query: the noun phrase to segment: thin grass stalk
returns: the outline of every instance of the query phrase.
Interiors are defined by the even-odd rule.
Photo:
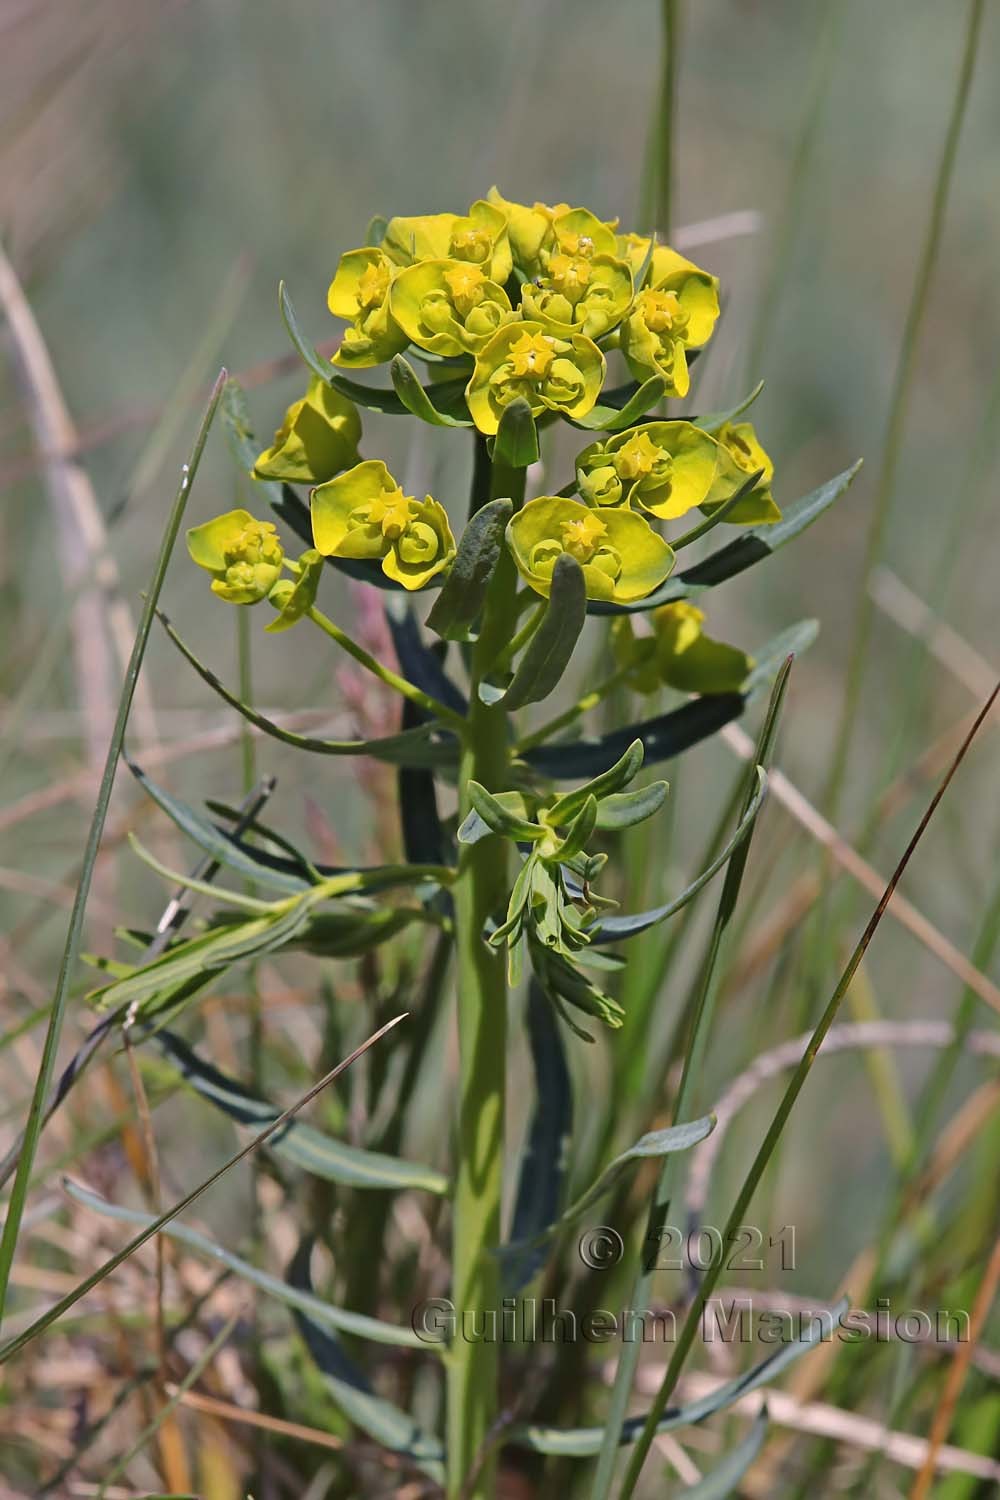
[[[703,1061],[713,1021],[720,980],[719,961],[744,874],[754,831],[753,827],[728,864],[716,918],[703,965],[678,1092],[673,1106],[672,1123],[676,1124],[688,1118],[696,1103]],[[641,1351],[637,1340],[625,1343],[620,1356],[600,1453],[591,1488],[591,1500],[607,1500],[613,1482],[622,1429]],[[673,1156],[665,1157],[650,1207],[640,1266],[627,1305],[641,1314],[648,1308],[657,1261],[656,1244],[677,1185],[677,1169]],[[758,787],[757,765],[769,765],[792,662],[790,657],[779,672],[758,741],[757,752],[745,778],[741,817],[747,814]]]
[[[844,695],[823,802],[824,813],[836,823],[871,642],[875,607],[870,590],[871,578],[880,558],[890,512],[917,363],[919,345],[940,248],[959,141],[969,99],[985,5],[983,0],[971,0],[967,15],[964,49],[940,163],[937,171],[928,222],[906,320],[891,397],[883,452],[871,513]]]
[[[848,6],[841,0],[827,0],[814,53],[801,122],[794,145],[787,186],[772,244],[767,256],[768,273],[757,301],[754,319],[748,340],[747,369],[750,379],[756,379],[763,364],[767,342],[772,332],[780,295],[788,280],[788,273],[807,190],[811,180],[811,167],[828,94],[831,75]]]
[[[936,810],[980,728],[990,712],[1000,690],[999,682],[985,703],[918,824],[844,970],[787,1087],[762,1144],[754,1158],[722,1234],[722,1245],[728,1244],[745,1217],[756,1190],[826,1036],[897,887]],[[618,1500],[630,1500],[655,1437],[656,1427],[670,1398],[697,1333],[705,1307],[722,1273],[725,1258],[716,1257],[702,1278],[641,1434],[632,1452]]]
[[[641,193],[641,219],[643,227],[647,227],[665,239],[669,237],[672,221],[679,36],[680,27],[679,0],[661,0],[661,22],[662,34],[660,78],[653,123],[647,148]]]
[[[112,793],[118,761],[155,610],[194,479],[227,376],[223,368],[215,384],[187,463],[182,466],[181,480],[161,542],[160,550],[146,595],[120,699],[85,849],[80,879],[72,909],[41,1060],[31,1102],[24,1137],[0,1243],[0,1329],[3,1321],[10,1274],[46,1105],[53,1078],[70,992],[70,985],[78,955],[86,907]]]

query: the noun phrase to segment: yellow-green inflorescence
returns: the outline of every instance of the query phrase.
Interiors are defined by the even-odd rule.
[[[406,496],[383,462],[365,461],[313,490],[311,500],[314,546],[321,555],[358,560],[379,560],[385,576],[408,590],[419,589],[450,566],[455,554],[455,543],[444,508],[429,496],[422,501]]]
[[[255,604],[267,597],[281,577],[284,555],[274,524],[258,521],[245,509],[235,509],[187,531],[187,543],[192,560],[212,575],[211,590],[227,602],[243,605]]]
[[[374,220],[367,244],[342,254],[328,291],[329,310],[348,324],[329,366],[316,355],[306,393],[289,407],[271,445],[256,458],[251,475],[272,485],[309,485],[314,548],[297,562],[285,559],[275,527],[236,509],[189,532],[192,558],[212,575],[212,591],[231,603],[248,604],[270,597],[280,630],[309,613],[326,558],[370,565],[392,584],[410,591],[442,585],[458,552],[446,511],[435,499],[406,496],[383,462],[360,458],[361,422],[354,400],[360,387],[338,371],[386,364],[409,349],[429,365],[425,399],[445,425],[473,424],[490,455],[502,440],[503,415],[512,402],[524,403],[540,427],[560,418],[588,430],[589,440],[576,457],[574,485],[524,504],[508,525],[505,539],[522,577],[540,595],[549,593],[555,561],[564,551],[580,562],[589,599],[628,605],[643,600],[669,576],[675,554],[657,527],[699,509],[707,518],[726,505],[725,522],[757,525],[781,518],[771,492],[773,466],[750,423],[733,417],[708,431],[688,419],[643,419],[615,432],[618,410],[651,375],[662,378],[671,397],[687,394],[689,357],[711,338],[720,309],[716,277],[668,247],[579,206],[508,201],[495,187],[462,215],[449,212]],[[635,681],[675,682],[712,658],[712,682],[734,679],[746,664],[703,635],[697,610],[653,617],[657,652],[653,663],[651,639],[632,635]],[[366,403],[378,411],[421,410],[406,398],[418,376],[395,364],[391,380]],[[636,385],[601,401],[610,358],[626,368]]]

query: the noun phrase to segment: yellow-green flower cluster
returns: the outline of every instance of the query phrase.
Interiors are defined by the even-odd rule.
[[[322,555],[347,559],[380,561],[383,574],[409,591],[419,589],[449,566],[457,550],[444,507],[428,496],[422,502],[405,495],[382,461],[364,461],[312,491],[311,502],[312,525],[315,548]]]
[[[634,378],[664,377],[667,395],[685,396],[689,383],[686,351],[700,348],[709,339],[719,312],[717,279],[674,251],[635,234],[619,234],[616,221],[603,221],[588,209],[569,205],[521,204],[506,199],[494,188],[463,215],[445,213],[389,219],[379,243],[345,253],[327,294],[330,311],[350,324],[333,359],[336,365],[361,367],[385,362],[411,345],[428,356],[474,363],[466,394],[471,418],[485,435],[495,434],[503,407],[517,396],[526,396],[536,417],[550,411],[581,419],[596,405],[605,374],[604,347],[621,347]]]
[[[258,521],[245,509],[235,509],[187,531],[187,545],[193,561],[212,575],[211,590],[227,602],[243,605],[255,604],[267,597],[281,577],[284,555],[274,524]]]
[[[507,539],[521,576],[539,595],[548,596],[556,561],[563,552],[570,554],[581,565],[588,598],[625,603],[644,598],[669,576],[673,563],[673,551],[640,515],[625,509],[598,511],[570,498],[543,496],[529,502],[514,515],[507,528]]]
[[[613,628],[613,642],[616,659],[621,667],[628,669],[628,683],[634,690],[650,694],[663,684],[688,693],[713,694],[736,692],[741,688],[754,665],[754,659],[737,648],[710,638],[703,631],[705,612],[688,601],[678,601],[658,607],[649,615],[652,634],[637,636],[628,617],[617,620]]]

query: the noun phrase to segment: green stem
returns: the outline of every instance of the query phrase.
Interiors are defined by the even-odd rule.
[[[506,961],[483,943],[483,927],[508,898],[507,845],[493,835],[463,849],[455,894],[459,1059],[458,1158],[454,1200],[452,1301],[457,1315],[456,1337],[449,1354],[447,1444],[447,1494],[450,1500],[492,1500],[496,1459],[484,1453],[497,1412],[499,1344],[489,1333],[489,1318],[499,1318],[501,1292],[499,1263],[493,1251],[499,1242],[503,1168],[507,1025]],[[469,705],[459,769],[460,817],[469,812],[468,783],[474,779],[495,792],[508,786],[509,757],[506,715],[501,705],[488,706],[480,701],[477,687],[509,639],[516,622],[517,576],[509,554],[504,550],[488,589],[481,631],[472,653]],[[508,493],[518,505],[523,497],[524,472],[507,470],[493,475],[491,491]]]
[[[367,670],[388,686],[429,714],[448,724],[458,732],[464,732],[466,725],[465,719],[448,706],[440,702],[383,665],[360,646],[315,606],[308,611],[308,618]]]
[[[968,14],[965,47],[952,105],[952,110],[934,189],[929,220],[908,311],[890,405],[884,448],[868,533],[854,633],[850,652],[846,688],[823,804],[827,817],[836,823],[873,627],[875,606],[869,584],[880,557],[894,490],[913,381],[917,370],[917,354],[944,225],[947,203],[959,141],[971,87],[985,0],[972,0]]]
[[[570,726],[579,718],[597,706],[607,694],[624,681],[633,670],[633,664],[628,664],[617,669],[562,713],[518,741],[517,752],[521,753],[542,743],[561,730]]]

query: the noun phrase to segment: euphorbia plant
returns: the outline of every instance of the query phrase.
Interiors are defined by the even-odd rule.
[[[762,780],[752,778],[740,823],[708,869],[674,900],[650,912],[620,914],[606,892],[619,833],[656,815],[669,787],[642,774],[714,733],[767,687],[795,642],[808,642],[810,621],[753,656],[706,633],[705,594],[790,541],[847,487],[849,472],[781,512],[772,495],[773,467],[743,409],[709,415],[658,410],[666,399],[688,397],[692,363],[712,337],[720,311],[716,277],[667,247],[578,207],[514,204],[493,190],[467,212],[376,221],[364,246],[344,253],[329,286],[329,310],[349,324],[331,362],[305,341],[283,288],[282,315],[311,377],[265,452],[254,444],[238,389],[227,391],[227,418],[245,467],[283,528],[237,508],[188,532],[190,552],[223,602],[273,609],[269,632],[316,627],[403,700],[400,732],[372,741],[322,741],[279,729],[230,692],[177,640],[203,677],[266,732],[319,754],[370,755],[401,767],[406,862],[370,870],[324,871],[260,825],[214,824],[149,784],[154,797],[217,860],[254,877],[255,896],[227,893],[237,911],[170,945],[155,964],[119,973],[100,998],[157,1023],[234,963],[288,947],[348,959],[421,925],[455,948],[459,1073],[454,1102],[454,1168],[450,1183],[400,1161],[363,1185],[445,1191],[451,1198],[451,1295],[458,1327],[442,1349],[448,1407],[440,1440],[327,1369],[349,1419],[445,1483],[451,1500],[493,1495],[496,1449],[505,1439],[549,1453],[596,1454],[601,1439],[505,1428],[499,1414],[499,1340],[463,1335],[463,1316],[488,1317],[537,1274],[554,1242],[565,1163],[524,1159],[509,1232],[501,1225],[509,1021],[522,984],[531,987],[532,1046],[615,1045],[624,1012],[615,990],[630,939],[675,915],[746,840],[761,801]],[[471,450],[471,492],[466,513],[455,496],[411,496],[362,436],[359,409],[447,428]],[[317,601],[330,568],[383,590],[399,666],[378,660],[322,611]],[[564,689],[588,614],[603,620],[602,672],[579,699]],[[592,728],[606,706],[667,689],[683,696],[651,717]],[[709,1119],[646,1135],[627,1159],[682,1150],[709,1132]],[[742,528],[721,547],[714,536],[690,566],[681,556],[721,524]],[[434,785],[458,791],[455,815],[439,817]],[[388,363],[391,384],[366,384],[355,373]],[[576,447],[562,474],[555,436],[561,427]],[[560,690],[564,701],[548,717],[525,713]],[[410,892],[394,907],[371,899],[390,887]],[[421,817],[406,819],[406,798],[419,802]]]

